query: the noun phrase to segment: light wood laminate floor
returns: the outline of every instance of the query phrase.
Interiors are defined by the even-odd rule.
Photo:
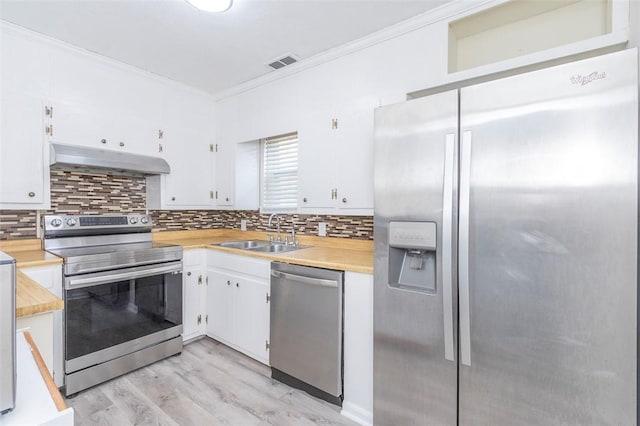
[[[211,339],[204,338],[185,345],[182,353],[79,393],[75,398],[68,399],[67,403],[75,409],[75,425],[239,425],[356,425],[339,414],[339,408],[271,379],[269,368]]]

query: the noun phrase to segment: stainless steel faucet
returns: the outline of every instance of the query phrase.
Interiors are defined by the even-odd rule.
[[[268,227],[271,228],[272,226],[272,221],[274,217],[276,218],[277,222],[277,242],[281,242],[280,231],[280,218],[277,213],[273,213],[269,216],[268,223]],[[271,238],[269,239],[272,239],[272,235]]]

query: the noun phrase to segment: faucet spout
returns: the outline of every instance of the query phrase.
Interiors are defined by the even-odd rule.
[[[280,218],[277,213],[273,213],[269,216],[268,223],[268,227],[271,228],[272,226],[272,221],[274,217],[275,217],[277,225],[277,241],[279,242],[281,241],[280,232]]]

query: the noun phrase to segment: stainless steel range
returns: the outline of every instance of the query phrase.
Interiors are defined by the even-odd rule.
[[[182,246],[157,243],[151,240],[151,218],[146,214],[77,216],[49,215],[44,217],[44,249],[64,259],[63,274],[65,309],[64,320],[64,352],[65,392],[67,396],[182,351]]]

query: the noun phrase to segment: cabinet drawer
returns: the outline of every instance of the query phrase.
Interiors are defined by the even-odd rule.
[[[231,254],[210,250],[207,254],[207,264],[211,267],[218,269],[234,271],[243,274],[269,280],[270,274],[270,265],[272,263],[268,260],[255,258],[247,256]]]

